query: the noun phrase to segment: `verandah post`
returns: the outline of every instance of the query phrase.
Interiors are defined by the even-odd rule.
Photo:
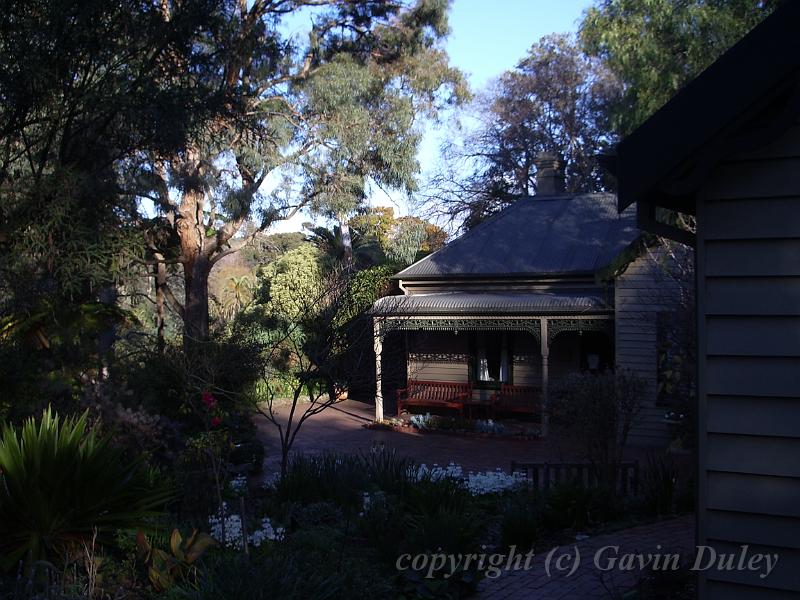
[[[377,317],[373,319],[374,333],[375,371],[376,377],[375,410],[375,421],[382,421],[384,417],[382,389],[382,334],[380,324]]]
[[[542,390],[542,436],[548,435],[549,423],[549,398],[548,394],[549,374],[549,345],[548,322],[547,318],[540,318],[540,325],[541,362]]]

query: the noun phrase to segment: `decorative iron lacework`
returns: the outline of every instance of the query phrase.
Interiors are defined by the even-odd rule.
[[[469,354],[453,353],[418,353],[409,353],[409,360],[419,362],[452,363],[456,363],[461,364],[469,361]]]
[[[572,332],[591,331],[603,332],[609,335],[613,335],[613,320],[609,319],[548,319],[548,344],[552,343],[556,336],[562,333],[572,331]]]
[[[381,334],[385,334],[391,331],[402,330],[449,331],[524,331],[530,333],[540,340],[541,328],[538,318],[531,319],[475,318],[404,318],[402,319],[387,319],[380,323]]]

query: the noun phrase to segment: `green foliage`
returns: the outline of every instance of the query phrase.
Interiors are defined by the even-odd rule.
[[[677,487],[677,470],[668,455],[651,454],[647,456],[647,461],[642,473],[642,496],[645,510],[650,514],[656,516],[666,516],[674,513]]]
[[[532,548],[546,530],[547,524],[543,522],[544,502],[540,493],[519,492],[510,496],[503,501],[500,526],[500,535],[503,546],[515,546],[519,550],[527,550]]]
[[[390,238],[387,249],[387,257],[394,262],[404,267],[413,263],[422,247],[426,237],[426,231],[423,223],[412,221],[401,221],[396,227],[392,237]]]
[[[387,207],[379,206],[373,207],[362,207],[357,214],[349,219],[349,223],[354,233],[365,239],[373,239],[382,247],[386,247],[393,226],[395,222],[394,211],[392,207]]]
[[[270,600],[274,598],[289,600],[329,600],[338,599],[371,600],[375,598],[389,598],[393,596],[390,573],[378,570],[370,556],[355,546],[343,546],[344,540],[337,529],[326,528],[313,528],[295,533],[282,542],[256,552],[249,558],[240,553],[212,553],[205,561],[197,586],[193,589],[177,586],[166,596],[170,600]]]
[[[115,305],[96,302],[72,303],[58,303],[48,297],[23,310],[0,317],[0,378],[6,383],[4,397],[10,401],[6,407],[0,400],[0,416],[4,415],[13,420],[39,411],[50,403],[67,402],[75,397],[86,374],[94,371],[110,351],[115,327],[138,323],[134,314]]]
[[[308,309],[316,304],[323,292],[324,278],[324,266],[323,257],[319,250],[310,244],[305,244],[288,252],[262,270],[261,276],[262,282],[261,297],[265,302],[265,311],[268,316],[291,322],[297,322],[303,317],[307,316]]]
[[[357,512],[361,503],[361,492],[366,486],[367,481],[366,476],[359,468],[359,461],[357,457],[332,454],[324,454],[320,456],[298,455],[292,458],[286,473],[276,485],[276,499],[283,502],[294,502],[302,504],[311,504],[325,501],[329,501],[342,508],[351,512]]]
[[[585,52],[599,58],[624,83],[624,93],[612,109],[613,129],[623,135],[629,133],[771,12],[778,3],[774,1],[755,2],[747,0],[653,0],[646,2],[635,0],[599,0],[586,13],[580,27],[580,36]]]
[[[578,443],[583,459],[590,463],[600,484],[610,491],[616,491],[619,468],[630,431],[638,420],[644,396],[647,388],[647,382],[633,373],[622,370],[615,372],[607,371],[595,374],[590,372],[571,374],[552,388],[551,397],[552,414],[551,421],[553,433],[566,440],[574,440]]]
[[[184,539],[177,528],[171,532],[168,551],[153,547],[142,531],[138,532],[136,540],[140,558],[147,569],[149,580],[157,592],[161,592],[170,588],[177,582],[185,581],[191,578],[196,579],[196,563],[210,547],[217,545],[216,541],[207,534],[194,530],[189,538]]]
[[[621,513],[621,505],[611,492],[603,488],[588,488],[576,483],[566,483],[550,489],[545,496],[545,503],[542,522],[548,532],[554,532],[566,529],[584,530],[589,527],[603,523],[618,517]]]
[[[393,452],[371,452],[355,455],[325,454],[318,456],[296,455],[290,462],[287,472],[276,485],[275,494],[277,500],[284,502],[296,502],[302,504],[330,502],[347,511],[353,512],[362,508],[362,491],[377,490],[392,494],[405,495],[412,483],[416,484],[418,468],[409,460],[398,456]]]
[[[141,462],[124,460],[121,451],[111,446],[111,436],[100,437],[93,431],[87,431],[87,414],[62,420],[48,408],[37,423],[33,418],[27,420],[19,431],[8,425],[4,426],[0,443],[0,566],[6,570],[21,561],[58,560],[91,540],[95,532],[100,543],[113,544],[115,530],[152,526],[151,519],[160,515],[163,507],[172,496],[172,491],[159,485],[152,485]]]
[[[276,484],[275,499],[291,512],[291,519],[306,527],[310,524],[331,526],[337,519],[337,509],[342,511],[338,518],[348,523],[359,512],[356,524],[358,535],[366,540],[370,549],[387,569],[395,573],[394,564],[400,554],[444,551],[458,553],[478,552],[485,521],[479,513],[479,508],[462,481],[446,478],[437,479],[428,474],[423,476],[415,464],[390,452],[376,451],[356,456],[348,455],[297,456],[293,459],[285,476]],[[424,574],[410,570],[399,574],[399,585],[407,597],[459,597],[473,588],[481,576],[475,568],[446,579],[443,572],[437,572],[434,579],[425,579]]]
[[[381,297],[385,294],[390,284],[390,277],[395,274],[395,270],[392,266],[384,265],[356,272],[348,278],[341,302],[336,313],[335,324],[344,325],[361,316]]]

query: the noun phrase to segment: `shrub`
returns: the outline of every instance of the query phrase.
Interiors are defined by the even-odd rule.
[[[647,383],[641,378],[631,373],[623,371],[614,372],[608,371],[600,374],[587,373],[573,374],[552,389],[552,425],[554,432],[564,439],[576,440],[584,459],[590,463],[599,482],[611,492],[617,492],[619,468],[630,431],[637,421]]]
[[[44,411],[38,426],[33,418],[27,419],[19,432],[10,426],[4,426],[0,445],[0,566],[7,569],[27,557],[31,562],[66,556],[83,544],[91,542],[96,531],[98,543],[113,543],[116,529],[150,528],[152,518],[161,515],[160,510],[172,496],[172,491],[160,485],[153,486],[140,461],[125,461],[120,450],[110,446],[110,436],[100,437],[93,431],[86,431],[86,412],[80,418],[70,417],[63,421],[48,408]]]
[[[336,531],[328,527],[297,532],[284,542],[271,546],[263,552],[254,553],[249,560],[243,554],[215,553],[206,561],[196,589],[174,589],[169,600],[266,600],[277,598],[284,600],[329,600],[341,598],[356,600],[395,597],[390,578],[384,573],[376,571],[371,558],[351,547],[339,548],[343,541]]]
[[[286,474],[276,485],[276,498],[281,501],[308,504],[322,502],[331,502],[349,512],[362,510],[362,491],[379,490],[392,494],[404,495],[412,483],[416,483],[419,469],[411,460],[399,457],[393,452],[377,451],[355,455],[324,454],[315,456],[296,455],[291,460]]]
[[[349,512],[360,510],[362,497],[361,493],[366,487],[367,479],[360,467],[357,457],[332,454],[324,454],[317,456],[296,455],[291,459],[286,474],[276,484],[276,497],[279,501],[306,504],[322,502],[331,502]]]
[[[647,462],[642,474],[642,496],[645,511],[649,514],[656,516],[673,514],[675,505],[676,493],[677,472],[671,460],[665,455],[650,454],[647,458]]]
[[[529,493],[521,492],[508,496],[503,504],[501,510],[500,535],[503,546],[515,546],[520,550],[527,550],[533,548],[535,543],[544,532],[543,513],[544,508],[542,496],[537,493]]]
[[[621,513],[621,507],[616,497],[604,488],[587,489],[577,484],[564,484],[551,488],[545,495],[545,503],[542,521],[546,526],[546,531],[550,533],[564,529],[582,529],[617,518]]]
[[[394,450],[390,451],[375,447],[371,452],[359,455],[360,467],[371,487],[376,488],[386,493],[402,495],[409,486],[417,481],[419,473],[419,467],[410,459],[398,456]]]

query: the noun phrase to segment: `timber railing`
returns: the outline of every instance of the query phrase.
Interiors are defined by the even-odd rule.
[[[531,486],[537,490],[547,490],[553,487],[570,484],[589,489],[600,487],[596,469],[589,463],[532,463],[511,461],[511,472],[523,472]],[[621,463],[615,475],[617,491],[624,495],[635,494],[639,491],[640,480],[639,464],[635,461]]]

